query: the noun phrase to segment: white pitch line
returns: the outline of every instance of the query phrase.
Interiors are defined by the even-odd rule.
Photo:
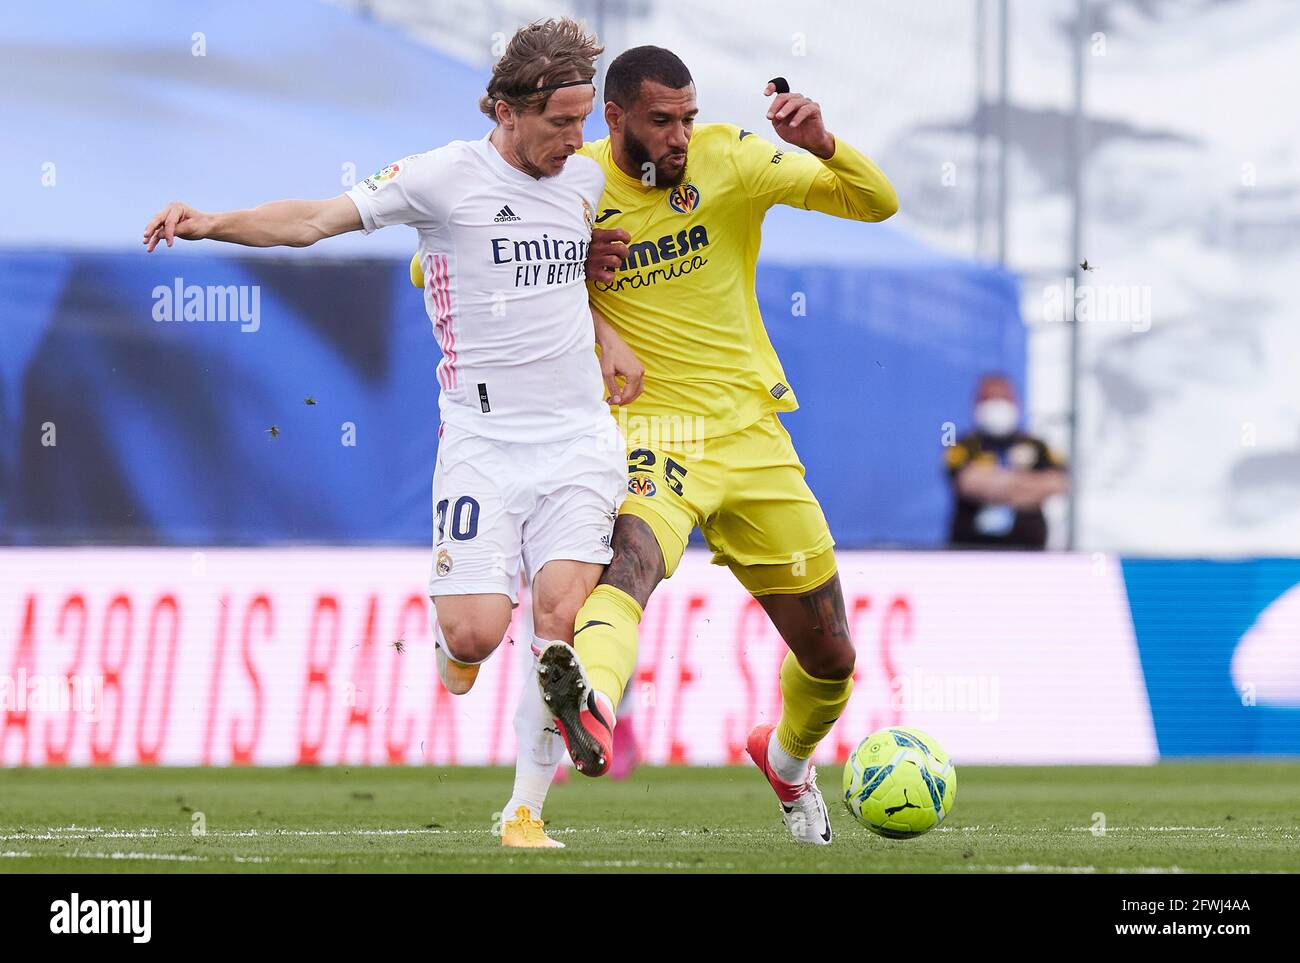
[[[592,868],[632,868],[651,869],[696,870],[704,872],[711,872],[738,868],[734,863],[689,862],[671,861],[663,862],[648,860],[564,860],[562,864],[565,868],[571,867]],[[511,856],[500,859],[489,857],[477,857],[468,861],[487,864],[514,863],[519,861],[518,857]]]
[[[87,852],[75,851],[67,853],[54,852],[35,854],[28,852],[7,851],[0,854],[4,858],[47,858],[80,859],[133,860],[171,861],[180,862],[207,862],[209,857],[183,854],[149,853],[103,852]]]
[[[484,835],[492,833],[490,829],[461,830],[435,829],[382,829],[378,830],[273,830],[265,831],[249,830],[233,831],[211,830],[196,837],[269,838],[288,836],[353,836],[357,837],[421,835]],[[81,838],[110,839],[117,838],[132,839],[189,838],[195,835],[186,830],[152,830],[143,832],[117,831],[92,833],[88,830],[82,830],[75,834],[64,834],[17,832],[0,834],[0,840],[34,840],[51,841]],[[556,830],[556,832],[567,832],[570,830]]]
[[[53,832],[67,832],[71,833],[78,832],[103,832],[102,827],[94,826],[95,827],[79,826],[73,823],[72,825],[60,827],[47,827],[48,831]]]
[[[1033,872],[1044,873],[1144,875],[1163,874],[1182,874],[1201,871],[1189,871],[1178,866],[1166,867],[1103,867],[1099,869],[1091,866],[1057,866],[1039,865],[1024,863],[1016,866],[968,865],[961,868],[969,872]],[[1238,875],[1292,875],[1284,870],[1226,869],[1215,869],[1208,872]]]
[[[249,838],[304,837],[395,837],[416,835],[477,837],[496,834],[489,828],[473,829],[427,828],[356,829],[338,830],[313,830],[280,828],[264,830],[208,830],[204,835],[210,837]],[[577,827],[547,828],[552,835],[589,835],[600,834],[618,837],[648,837],[657,838],[680,837],[763,838],[780,834],[778,830],[765,831],[719,828],[681,830],[609,829],[598,827]],[[189,838],[194,835],[187,829],[150,829],[139,830],[101,830],[79,829],[76,833],[56,834],[48,830],[42,833],[0,829],[0,840],[37,840],[50,841],[81,837],[141,839],[170,838]]]
[[[346,865],[353,862],[370,862],[342,859],[290,857],[248,856],[233,854],[223,857],[212,857],[177,854],[160,854],[113,852],[38,853],[9,851],[0,853],[0,858],[53,858],[69,860],[87,859],[108,860],[143,860],[189,862],[233,862],[237,864],[260,864],[283,863],[302,865]],[[736,868],[735,863],[715,864],[634,860],[587,860],[567,863],[563,865],[587,868],[627,868],[713,871]],[[499,864],[504,861],[488,857],[474,860],[485,864]],[[516,857],[509,857],[503,862],[516,862]]]
[[[968,871],[982,872],[1081,874],[1115,873],[1124,874],[1181,874],[1186,872],[1177,866],[1167,867],[1136,867],[1126,868],[1120,867],[1099,869],[1093,866],[1075,866],[1043,865],[1023,863],[1014,866],[976,865],[963,867]]]
[[[23,851],[0,851],[0,858],[25,859],[54,859],[77,860],[84,859],[107,860],[137,860],[183,862],[233,862],[237,864],[250,863],[285,863],[309,865],[332,865],[351,862],[345,859],[294,857],[244,856],[238,854],[220,855],[211,857],[185,854],[160,854],[156,853],[83,851],[78,850],[70,852],[35,853]]]
[[[622,836],[668,836],[729,835],[752,837],[768,835],[766,831],[731,827],[671,828],[658,829],[649,827],[615,828],[592,826],[582,828],[570,827],[547,829],[552,832],[571,833],[605,833]],[[487,833],[489,829],[457,829],[420,827],[328,830],[298,830],[286,828],[223,830],[220,834],[252,837],[299,834],[338,835],[388,835],[462,833]],[[152,836],[190,836],[188,829],[154,827],[116,828],[67,826],[46,828],[41,838],[59,838],[57,834],[72,836],[88,834],[146,838]],[[1226,832],[1237,834],[1289,835],[1274,827],[1243,827],[1234,831],[1222,826],[1150,826],[1106,825],[1105,832]],[[968,833],[1007,834],[1000,826],[953,826],[943,825],[931,831],[936,834]],[[1093,832],[1093,826],[1066,826],[1062,827],[1027,827],[1014,830],[1016,835],[1043,834],[1066,832]],[[0,833],[11,832],[16,837],[32,838],[35,831],[0,826]]]
[[[724,869],[735,869],[737,864],[731,863],[720,864],[703,862],[699,863],[673,862],[656,862],[637,860],[607,860],[603,861],[590,860],[582,861],[565,862],[565,866],[578,866],[586,868],[642,868],[665,869],[692,869],[707,872],[713,872]]]
[[[1225,831],[1225,827],[1219,826],[1208,827],[1202,826],[1118,826],[1106,825],[1104,828],[1106,833],[1115,832],[1218,832]],[[1067,827],[1069,832],[1093,832],[1093,828],[1088,826]],[[1254,831],[1249,827],[1246,832]]]

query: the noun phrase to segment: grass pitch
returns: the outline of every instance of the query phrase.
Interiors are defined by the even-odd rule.
[[[837,838],[831,847],[798,847],[786,837],[771,790],[753,768],[642,768],[624,783],[574,777],[553,788],[547,804],[548,829],[568,846],[562,851],[503,850],[492,833],[493,817],[508,797],[512,772],[501,768],[148,769],[0,769],[0,872],[963,872],[1205,872],[1300,871],[1300,763],[1218,762],[1129,767],[960,768],[957,805],[942,827],[917,840],[881,840],[852,822],[838,802],[839,770],[820,767]]]

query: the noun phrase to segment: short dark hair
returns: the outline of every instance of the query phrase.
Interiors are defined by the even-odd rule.
[[[692,84],[693,80],[689,71],[679,57],[667,49],[651,45],[646,45],[628,49],[615,58],[607,69],[604,82],[604,98],[626,109],[634,105],[639,97],[643,81],[649,80],[674,89],[682,89]]]

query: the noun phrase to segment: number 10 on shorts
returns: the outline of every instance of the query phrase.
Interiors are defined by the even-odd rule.
[[[462,496],[455,501],[450,512],[450,537],[457,541],[467,541],[473,539],[478,533],[480,506],[476,499],[470,496]],[[437,522],[437,543],[444,542],[450,499],[442,499],[436,504]]]

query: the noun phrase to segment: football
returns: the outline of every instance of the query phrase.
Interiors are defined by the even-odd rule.
[[[956,796],[956,770],[944,749],[931,737],[915,728],[890,727],[874,732],[861,742],[845,764],[843,779],[843,798],[846,807],[855,820],[879,835],[893,839],[906,839],[921,835],[939,825],[951,810]]]

